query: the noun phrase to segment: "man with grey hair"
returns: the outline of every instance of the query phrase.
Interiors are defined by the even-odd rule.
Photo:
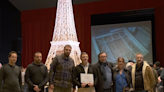
[[[132,83],[135,90],[134,92],[149,92],[147,91],[151,92],[154,92],[153,88],[154,88],[155,81],[154,81],[155,79],[154,74],[152,69],[149,65],[149,64],[144,61],[143,54],[141,53],[137,53],[136,56],[136,62],[137,60],[136,64],[133,65],[131,70],[132,76]]]
[[[82,52],[80,57],[82,62],[82,63],[76,66],[73,70],[73,74],[74,88],[76,87],[74,86],[78,86],[79,90],[78,88],[78,92],[95,92],[94,86],[96,85],[98,80],[97,79],[96,71],[95,70],[93,66],[94,65],[89,64],[88,60],[89,58],[87,53],[86,52]],[[93,74],[94,79],[94,83],[83,83],[81,80],[81,74]]]

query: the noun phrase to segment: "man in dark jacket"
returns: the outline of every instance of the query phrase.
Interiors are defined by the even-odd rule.
[[[106,61],[107,57],[106,53],[100,53],[98,56],[99,60],[94,66],[96,71],[97,71],[98,82],[97,83],[95,86],[95,88],[96,92],[111,92],[111,88],[113,79],[112,78],[112,73],[113,75],[112,70],[113,64],[109,62]]]
[[[34,62],[33,62],[27,66],[27,68],[25,74],[25,80],[28,85],[28,88],[29,92],[44,92],[44,87],[45,85],[48,81],[48,74],[47,67],[41,62],[42,60],[42,54],[40,52],[36,52],[34,55]]]
[[[80,57],[82,61],[82,63],[76,66],[73,70],[73,74],[74,88],[76,87],[74,86],[78,86],[79,90],[78,88],[78,92],[94,92],[95,91],[94,87],[97,83],[97,78],[96,71],[95,71],[93,66],[90,64],[89,64],[88,60],[89,58],[87,53],[86,52],[82,52]],[[93,74],[94,82],[95,83],[88,83],[90,82],[86,83],[83,83],[81,80],[81,74]]]
[[[160,66],[160,62],[158,61],[157,60],[154,64],[154,68],[155,68],[158,74],[159,77],[162,71],[161,67]]]

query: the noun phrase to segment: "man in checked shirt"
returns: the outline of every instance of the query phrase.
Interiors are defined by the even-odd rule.
[[[71,89],[73,84],[72,81],[73,83],[72,76],[72,69],[74,66],[74,60],[69,56],[71,52],[72,47],[70,45],[66,45],[64,48],[64,53],[59,56],[56,56],[53,60],[50,66],[50,71],[49,75],[50,83],[49,81],[50,85],[50,89],[55,90],[52,92],[71,92]]]

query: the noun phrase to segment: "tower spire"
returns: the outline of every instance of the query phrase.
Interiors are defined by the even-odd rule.
[[[73,12],[72,5],[72,1],[70,0],[58,0],[56,19],[54,31],[53,37],[52,41],[76,41],[77,43],[77,36],[75,26]]]

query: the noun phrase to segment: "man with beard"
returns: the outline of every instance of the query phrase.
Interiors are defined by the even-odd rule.
[[[152,92],[154,92],[153,88],[154,88],[155,81],[153,80],[155,80],[153,71],[152,69],[147,62],[143,61],[144,60],[143,58],[143,54],[141,53],[137,53],[136,55],[136,59],[137,63],[132,66],[132,71],[131,69],[132,77],[132,83],[135,90],[134,92],[149,92],[147,91]]]
[[[64,48],[64,53],[60,55],[55,57],[52,62],[50,66],[50,70],[49,77],[50,81],[49,84],[50,84],[49,88],[52,90],[54,90],[54,92],[71,92],[71,89],[73,84],[72,81],[73,83],[72,76],[72,70],[74,66],[74,60],[69,56],[71,52],[72,47],[70,45],[66,45]]]
[[[41,62],[42,60],[42,56],[41,52],[36,52],[34,55],[34,62],[33,62],[27,66],[27,68],[25,74],[25,80],[28,85],[28,91],[31,92],[44,92],[44,86],[48,81],[48,74],[47,67]]]
[[[19,66],[15,65],[15,64],[17,60],[17,53],[15,51],[11,51],[8,56],[9,62],[8,64],[2,66],[2,68],[0,70],[0,92],[23,92],[22,87],[22,81],[21,70]]]

